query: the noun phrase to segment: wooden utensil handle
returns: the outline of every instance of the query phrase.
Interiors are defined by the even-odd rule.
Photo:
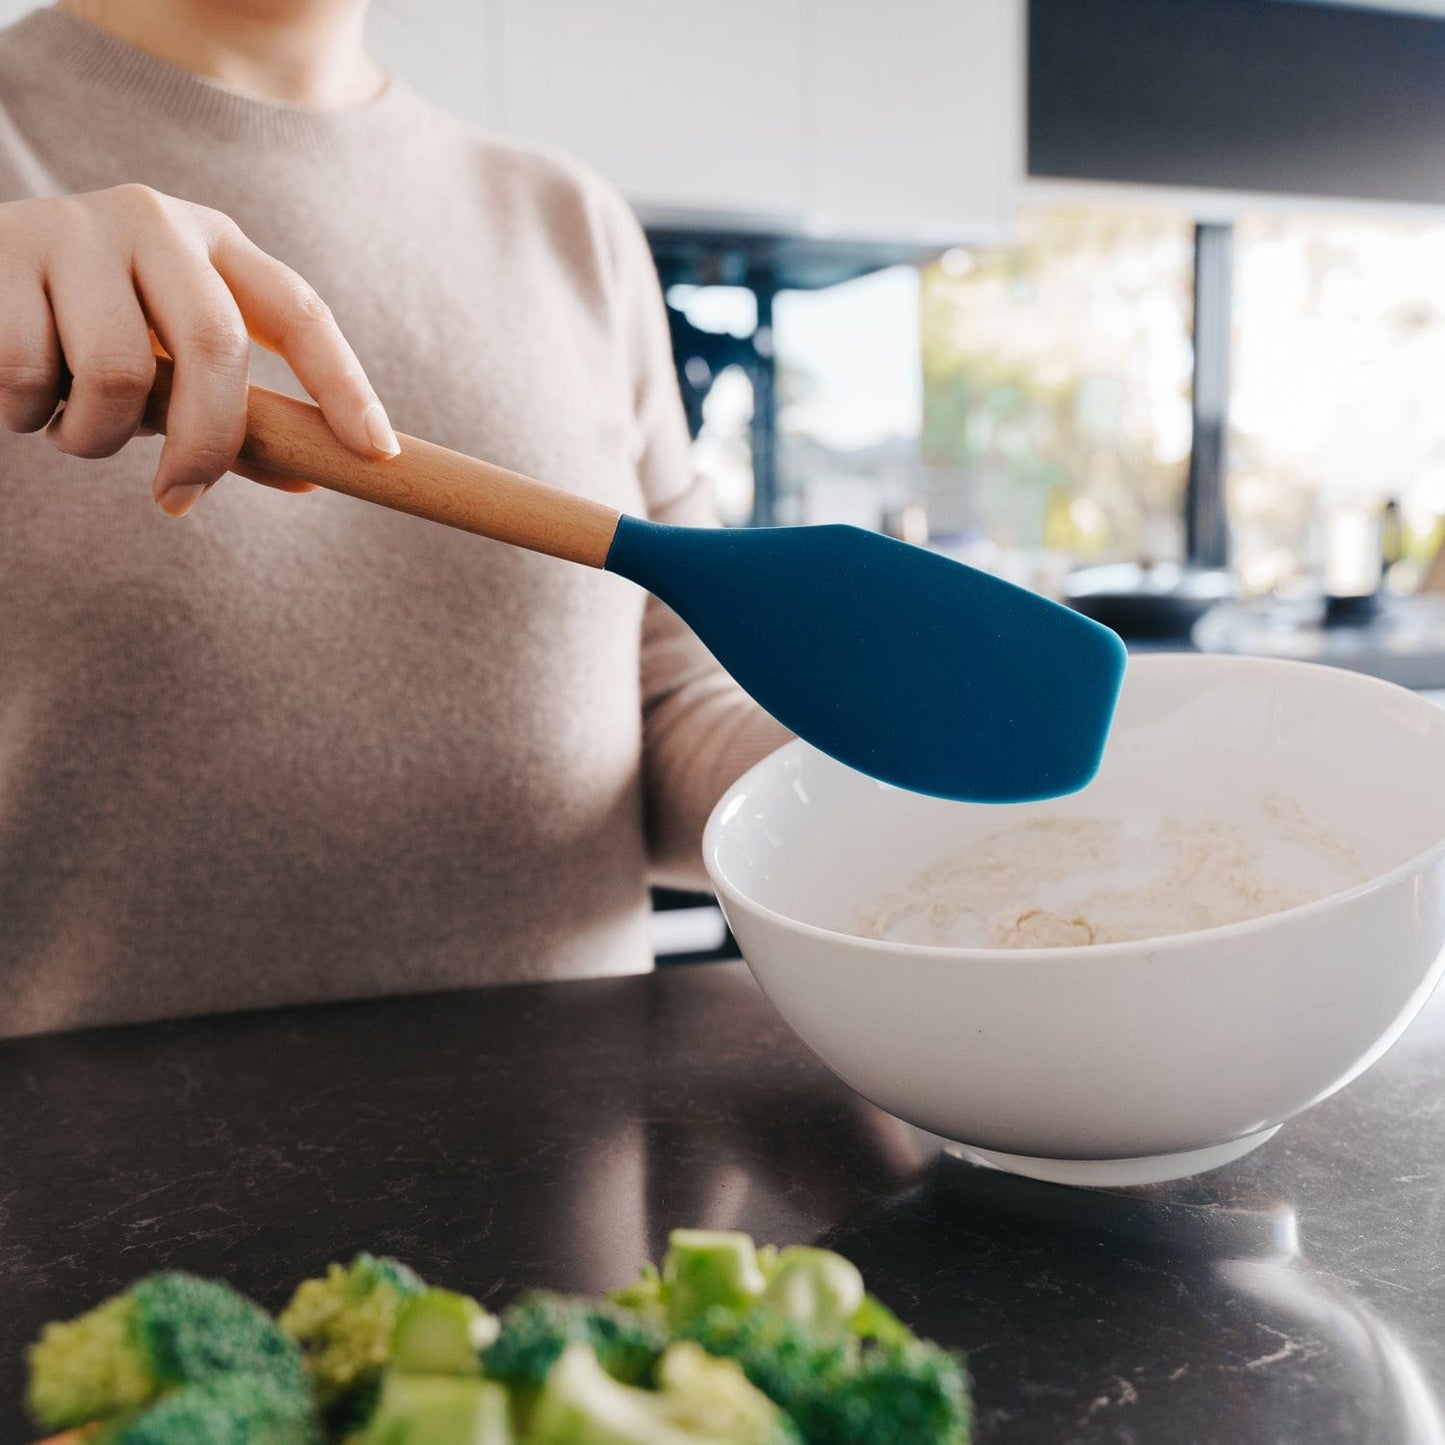
[[[338,441],[316,405],[252,385],[249,389],[246,439],[239,455],[248,463],[286,477],[310,481],[344,494],[527,549],[599,568],[604,567],[620,512],[520,474],[400,433],[401,454],[388,460],[370,460],[357,455]],[[173,362],[158,356],[156,380],[147,405],[146,424],[164,433],[173,377]]]

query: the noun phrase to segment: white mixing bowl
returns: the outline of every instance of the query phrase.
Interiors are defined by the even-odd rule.
[[[703,844],[706,864],[743,955],[774,1005],[819,1059],[861,1094],[899,1118],[966,1145],[988,1164],[1051,1181],[1112,1186],[1179,1178],[1227,1163],[1263,1143],[1289,1118],[1343,1087],[1383,1054],[1423,1005],[1440,976],[1445,932],[1445,712],[1409,692],[1361,675],[1303,664],[1242,658],[1148,656],[1132,660],[1104,763],[1094,783],[1068,800],[1001,808],[947,802],[884,786],[795,741],[739,778],[712,813]],[[1369,881],[1265,918],[1141,941],[1027,950],[927,946],[850,936],[857,912],[981,836],[1034,817],[1250,819],[1270,794],[1289,797],[1355,849]]]

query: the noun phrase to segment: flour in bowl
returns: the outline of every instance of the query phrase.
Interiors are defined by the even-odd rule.
[[[1095,819],[1069,816],[1036,818],[986,836],[855,915],[854,932],[863,937],[945,946],[1000,948],[1045,948],[1132,941],[1211,928],[1280,912],[1363,882],[1369,875],[1356,853],[1328,826],[1311,817],[1293,798],[1272,794],[1262,800],[1258,823],[1165,816],[1150,820]]]

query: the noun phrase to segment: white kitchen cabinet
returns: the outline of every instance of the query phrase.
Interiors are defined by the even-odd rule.
[[[1024,168],[1024,20],[1021,0],[813,0],[805,62],[811,99],[807,221],[811,229],[828,235],[917,239],[945,244],[1001,234],[1007,224],[1015,186]]]
[[[804,97],[798,81],[806,0],[495,0],[500,10],[500,125],[519,139],[573,151],[607,174],[644,213],[801,219],[804,193]]]
[[[612,179],[647,220],[722,228],[800,231],[819,236],[946,244],[989,238],[1004,229],[1023,164],[1023,0],[374,0],[369,19],[370,40],[377,57],[424,94],[467,120],[523,141],[573,151]],[[31,8],[32,0],[0,0],[0,24]]]
[[[571,149],[611,177],[647,219],[742,227],[762,220],[817,235],[949,243],[999,235],[1006,224],[1023,157],[1023,0],[554,0],[490,0],[499,8],[496,123],[518,139]]]

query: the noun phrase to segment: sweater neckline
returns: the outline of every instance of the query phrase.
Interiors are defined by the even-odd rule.
[[[70,13],[51,7],[33,11],[9,28],[9,36],[39,50],[58,63],[93,96],[97,88],[105,88],[133,113],[176,123],[214,138],[322,151],[367,147],[409,135],[419,101],[407,86],[390,73],[383,88],[371,101],[330,110],[295,106],[253,98],[159,58]]]

